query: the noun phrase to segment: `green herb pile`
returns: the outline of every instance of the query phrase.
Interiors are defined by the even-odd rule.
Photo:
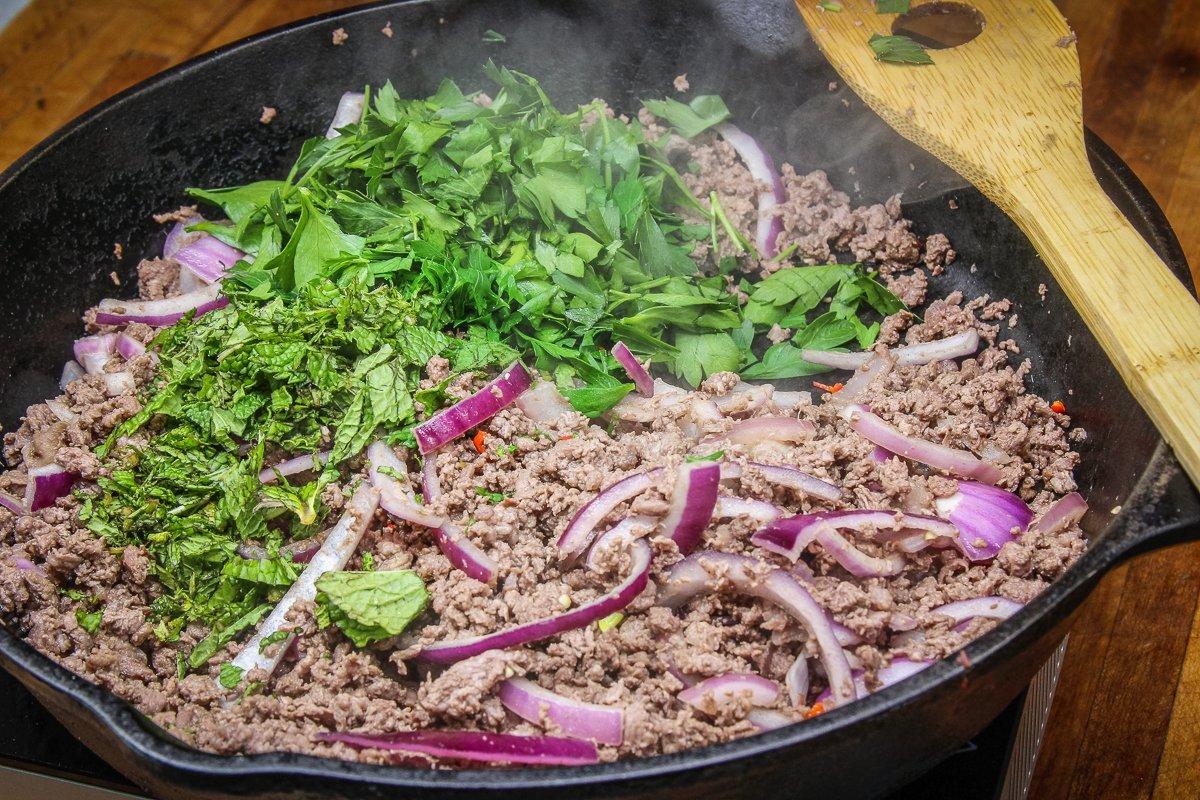
[[[161,360],[160,383],[139,414],[120,427],[99,451],[111,473],[84,505],[84,521],[112,546],[143,545],[164,591],[153,607],[157,636],[168,642],[194,621],[212,630],[180,666],[198,668],[237,634],[258,622],[296,577],[300,567],[278,553],[282,543],[310,537],[326,524],[321,492],[375,436],[406,442],[420,402],[428,413],[444,403],[444,391],[416,392],[422,366],[435,354],[447,357],[455,373],[499,367],[520,356],[553,376],[577,409],[596,417],[632,388],[608,350],[617,338],[695,386],[712,371],[736,370],[748,378],[779,379],[824,371],[800,358],[801,347],[870,346],[879,328],[861,316],[892,313],[903,306],[858,265],[785,266],[758,284],[740,280],[744,306],[729,291],[727,279],[737,265],[732,257],[699,268],[690,255],[699,240],[731,242],[742,257],[757,259],[752,246],[730,225],[714,196],[705,204],[692,197],[660,141],[650,141],[639,123],[608,119],[599,103],[566,113],[556,109],[534,79],[489,64],[485,70],[498,89],[489,105],[476,102],[448,80],[427,100],[405,100],[387,83],[370,97],[361,119],[333,137],[308,140],[286,179],[231,188],[191,190],[194,196],[222,208],[229,221],[196,225],[249,253],[224,279],[230,306],[163,330],[152,345]],[[321,614],[361,644],[395,634],[425,606],[411,579],[369,571],[322,579]],[[730,114],[720,98],[701,95],[688,104],[667,100],[646,104],[681,136],[697,136]],[[261,485],[262,464],[321,450],[332,452],[317,481]],[[764,348],[760,336],[775,323],[796,330],[794,340]],[[235,549],[246,540],[262,545],[268,559],[241,559]],[[393,596],[404,600],[391,609],[375,605]]]

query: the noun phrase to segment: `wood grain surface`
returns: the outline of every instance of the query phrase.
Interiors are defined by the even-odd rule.
[[[1200,798],[1200,614],[1200,543],[1141,556],[1107,575],[1077,617],[1031,796],[1039,800],[1065,798]],[[64,123],[111,94],[189,57],[275,25],[353,4],[333,0],[92,0],[34,0],[0,35],[0,169]],[[1200,272],[1200,63],[1200,2],[1185,0],[1057,0],[1078,35],[1083,78],[1085,121],[1132,166],[1165,210],[1182,241],[1195,277]]]

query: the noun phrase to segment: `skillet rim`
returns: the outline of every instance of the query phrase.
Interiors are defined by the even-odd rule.
[[[64,668],[0,625],[0,659],[11,672],[11,664],[56,693],[66,695],[120,740],[121,746],[145,764],[193,777],[217,776],[225,780],[242,776],[299,775],[349,783],[452,791],[534,789],[590,786],[656,779],[748,760],[849,729],[918,702],[923,695],[954,680],[965,680],[969,669],[956,661],[943,659],[909,679],[809,721],[728,742],[671,754],[577,767],[441,770],[361,763],[325,757],[280,752],[243,756],[222,756],[192,748],[158,728],[124,700]],[[1148,531],[1132,510],[1154,503],[1150,485],[1176,466],[1160,437],[1155,453],[1130,493],[1125,512],[1111,522],[1076,564],[1019,612],[961,650],[973,668],[990,666],[1020,645],[1026,646],[1053,627],[1078,604],[1092,583],[1130,547],[1154,539],[1183,535],[1200,527],[1200,515],[1186,516]],[[287,23],[198,55],[137,83],[72,119],[0,172],[0,193],[36,160],[53,152],[67,137],[136,96],[229,55],[294,31],[368,15],[386,7],[421,4],[440,0],[381,0]],[[1088,154],[1103,168],[1148,225],[1152,244],[1178,277],[1188,273],[1182,248],[1164,212],[1130,167],[1095,134],[1085,129]],[[1059,605],[1070,604],[1065,614]]]

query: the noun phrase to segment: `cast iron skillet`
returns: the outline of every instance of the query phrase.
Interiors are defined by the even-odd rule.
[[[859,797],[881,794],[929,768],[988,723],[1025,685],[1062,637],[1071,614],[1103,571],[1126,555],[1195,536],[1200,525],[1200,500],[1030,246],[1006,217],[949,171],[898,137],[845,91],[828,87],[834,76],[798,24],[790,1],[584,0],[580,2],[427,0],[362,8],[280,29],[191,61],[113,99],[64,128],[0,176],[0,336],[0,419],[11,430],[26,406],[52,394],[83,309],[115,291],[108,274],[115,269],[128,288],[138,259],[160,251],[163,232],[148,217],[178,204],[187,185],[219,186],[281,174],[303,138],[323,130],[337,97],[346,89],[391,78],[403,96],[430,93],[447,74],[469,87],[482,86],[479,66],[488,56],[537,75],[560,104],[605,97],[629,112],[640,98],[669,92],[673,76],[686,71],[695,90],[722,92],[739,122],[800,171],[820,167],[863,200],[877,201],[902,188],[918,233],[947,232],[961,254],[959,264],[934,281],[934,291],[989,292],[1016,300],[1021,320],[1011,333],[1034,364],[1033,385],[1043,396],[1064,399],[1075,421],[1089,432],[1077,478],[1094,511],[1085,520],[1091,548],[1067,574],[1017,615],[965,649],[965,659],[943,661],[907,681],[809,722],[730,743],[663,757],[582,768],[443,772],[354,764],[286,754],[228,758],[197,752],[178,743],[107,692],[65,671],[6,631],[0,631],[0,660],[79,738],[133,780],[163,797],[432,797],[472,795],[495,797],[677,797],[702,790],[708,797],[806,796]],[[1153,200],[1116,156],[1092,136],[1088,142],[1100,181],[1184,281],[1188,272],[1178,245]],[[261,105],[277,106],[280,116],[268,127],[257,122]],[[484,44],[480,36],[490,27],[509,36],[505,45]],[[329,34],[340,25],[351,34],[347,45],[332,47]],[[124,244],[124,259],[113,261],[113,242]],[[1036,289],[1044,282],[1050,290],[1043,303]],[[396,38],[379,33],[389,19]]]

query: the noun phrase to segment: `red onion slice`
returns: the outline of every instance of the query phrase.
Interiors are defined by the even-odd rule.
[[[922,365],[937,361],[953,359],[974,354],[978,350],[980,339],[978,331],[971,329],[939,340],[894,348],[888,351],[897,364],[910,365]],[[841,352],[804,349],[801,357],[812,363],[839,369],[854,370],[862,368],[875,355],[873,351],[855,352]]]
[[[61,497],[67,494],[76,481],[76,476],[55,463],[28,470],[24,501],[24,508],[31,512],[35,512],[53,505]]]
[[[637,359],[624,343],[619,341],[612,347],[612,354],[625,370],[640,394],[646,397],[651,397],[654,393],[654,382],[647,370]]]
[[[929,613],[951,617],[957,625],[977,617],[999,620],[1007,619],[1022,608],[1023,604],[998,596],[989,596],[952,602],[930,610]]]
[[[590,542],[596,526],[621,503],[638,495],[655,485],[664,472],[663,468],[656,468],[645,472],[636,473],[621,480],[606,488],[576,512],[557,542],[560,558],[566,564],[572,563],[586,548]]]
[[[506,679],[499,685],[498,696],[502,704],[510,711],[531,723],[542,725],[547,721],[551,722],[569,736],[616,746],[623,742],[624,713],[622,709],[590,703],[557,694],[523,677]]]
[[[729,416],[752,414],[767,405],[774,398],[774,387],[770,384],[755,385],[742,382],[734,387],[728,394],[713,397],[712,402],[722,414]]]
[[[741,421],[734,424],[726,434],[726,439],[735,444],[750,445],[765,441],[792,443],[798,443],[810,440],[817,429],[812,422],[793,417],[777,416],[764,416]]]
[[[856,693],[850,668],[843,650],[836,637],[826,614],[795,577],[780,569],[770,569],[765,575],[762,571],[768,565],[747,556],[711,551],[700,551],[675,564],[660,588],[659,603],[670,608],[676,608],[697,594],[716,591],[729,587],[779,605],[801,623],[816,642],[830,683],[835,689],[839,702],[854,700]]]
[[[754,708],[749,710],[746,719],[750,722],[761,732],[777,729],[793,723],[795,720],[782,712],[772,709]]]
[[[608,593],[590,602],[559,615],[506,629],[492,634],[442,642],[425,647],[416,658],[431,664],[448,664],[457,662],[491,649],[506,649],[550,637],[567,630],[583,627],[628,606],[647,586],[653,550],[641,539],[631,542],[631,566],[629,576]]]
[[[662,521],[664,535],[673,540],[682,554],[687,555],[699,545],[704,532],[711,520],[717,499],[721,470],[719,462],[684,462],[678,469],[668,512]]]
[[[102,374],[106,365],[111,361],[113,355],[116,351],[117,335],[112,333],[82,337],[75,341],[73,347],[76,362],[80,364],[88,374]]]
[[[45,404],[59,420],[66,423],[70,423],[79,419],[79,415],[74,412],[64,403],[56,399],[48,399]]]
[[[736,705],[740,699],[748,699],[752,706],[768,706],[773,705],[780,692],[779,684],[752,673],[727,673],[701,681],[677,694],[679,699],[706,713],[712,714]]]
[[[558,390],[553,381],[541,380],[530,389],[516,397],[515,404],[527,417],[538,423],[548,423],[553,422],[566,415],[573,413],[574,409],[569,402]]]
[[[778,252],[777,240],[783,229],[781,218],[772,211],[780,204],[786,202],[787,194],[770,154],[752,137],[730,123],[716,125],[715,130],[734,148],[756,181],[771,187],[758,195],[758,220],[756,232],[756,243],[761,259],[773,258]]]
[[[1029,524],[1029,530],[1037,530],[1049,533],[1064,530],[1080,521],[1088,509],[1088,505],[1082,496],[1075,491],[1055,501],[1040,517]]]
[[[599,758],[595,745],[581,740],[547,736],[528,736],[480,731],[419,730],[376,735],[347,733],[319,733],[316,738],[326,742],[339,742],[361,749],[377,749],[415,753],[456,761],[483,762],[493,764],[527,764],[543,766],[566,766],[592,764],[597,762]]]
[[[407,466],[384,441],[376,441],[368,447],[369,476],[372,484],[380,493],[380,506],[389,513],[398,518],[424,527],[439,528],[446,523],[442,517],[431,513],[417,503],[412,491],[407,484]],[[384,469],[389,470],[392,474],[384,473]]]
[[[994,558],[1004,544],[1026,529],[1033,517],[1032,511],[1019,497],[996,487],[971,481],[961,481],[955,494],[949,497],[935,499],[935,506],[940,514],[951,521],[960,530],[955,544],[972,562]]]
[[[654,530],[658,524],[658,520],[645,516],[631,516],[623,519],[615,526],[599,536],[588,550],[585,562],[586,567],[593,571],[599,571],[599,558],[602,553],[613,547],[623,547],[628,548],[633,540],[642,538]]]
[[[802,406],[810,405],[812,401],[811,394],[805,391],[783,391],[775,390],[772,395],[772,399],[776,407],[780,410],[785,412],[794,410]]]
[[[69,360],[64,365],[59,384],[59,389],[65,391],[70,383],[83,377],[87,374],[83,367],[77,362],[73,360]]]
[[[117,335],[116,344],[116,350],[126,361],[130,361],[148,352],[145,344],[124,332]]]
[[[746,516],[763,525],[767,525],[782,516],[785,512],[777,506],[764,501],[736,497],[725,495],[719,495],[712,515],[716,518],[726,518]]]
[[[848,405],[842,413],[857,433],[878,446],[904,457],[963,478],[975,479],[991,484],[998,482],[1003,476],[999,468],[994,464],[981,460],[970,452],[907,436],[862,405]]]
[[[280,476],[288,477],[312,470],[319,466],[323,466],[329,458],[329,451],[322,451],[315,454],[306,454],[289,459],[277,464],[265,467],[259,472],[259,479],[262,484],[276,483]]]
[[[956,533],[953,525],[939,518],[886,510],[844,510],[809,514],[779,519],[751,536],[751,543],[782,555],[795,562],[810,543],[817,541],[848,571],[857,577],[878,577],[896,575],[904,569],[906,562],[902,555],[893,553],[881,558],[868,555],[850,544],[838,531],[843,528],[858,532],[915,530],[929,532],[939,536],[952,536]]]
[[[498,376],[473,395],[438,413],[415,428],[414,432],[421,454],[426,455],[436,450],[487,420],[512,403],[532,385],[532,376],[520,362],[516,361]]]
[[[425,457],[422,467],[422,498],[426,504],[433,504],[442,494],[437,468],[436,455],[432,454]]]
[[[8,510],[15,515],[20,515],[25,513],[25,508],[21,501],[4,491],[0,491],[0,506]]]
[[[190,232],[200,234],[190,239],[187,233],[181,232],[186,223],[177,222],[174,230],[180,230],[173,243],[180,246],[170,255],[204,284],[212,284],[222,279],[227,271],[231,267],[244,257],[244,253],[226,244],[210,234],[201,232]],[[191,220],[188,224],[194,224],[200,220]]]
[[[747,462],[746,466],[756,470],[763,478],[772,483],[790,488],[804,494],[832,501],[841,500],[842,490],[831,484],[792,467],[765,464],[757,462]],[[739,478],[743,475],[741,465],[734,462],[726,462],[722,475],[729,478]]]
[[[136,321],[155,327],[166,327],[174,324],[193,311],[197,317],[228,305],[228,298],[220,295],[221,285],[217,283],[192,292],[163,300],[133,301],[106,299],[98,303],[95,323],[102,325],[125,325]]]
[[[431,529],[431,533],[439,549],[447,558],[453,566],[474,579],[484,583],[491,583],[500,565],[465,536],[459,527],[447,521],[442,523],[439,527]],[[437,472],[436,454],[431,454],[425,457],[422,472],[422,494],[425,504],[433,504],[442,494]]]
[[[935,662],[929,661],[915,661],[902,657],[893,659],[891,663],[877,671],[876,677],[880,685],[876,691],[886,688],[925,669]],[[863,670],[856,670],[854,674],[854,682],[860,695],[864,697],[872,692],[866,687]],[[828,689],[818,696],[814,702],[828,702],[831,695]]]
[[[839,392],[828,395],[828,402],[840,405],[856,402],[862,394],[874,380],[891,371],[896,362],[889,356],[876,354],[854,373]]]
[[[795,708],[805,705],[810,684],[810,673],[806,654],[801,651],[785,675],[784,684],[788,692],[790,701]]]
[[[326,139],[334,139],[340,135],[339,129],[359,121],[362,117],[365,98],[364,94],[360,92],[346,92],[340,98],[333,117],[325,134]]]
[[[288,647],[289,640],[273,648],[274,655],[268,656],[260,651],[261,641],[286,627],[288,615],[297,602],[314,600],[316,596],[315,582],[325,573],[342,570],[357,547],[379,504],[379,492],[371,486],[363,484],[353,494],[342,517],[326,537],[320,548],[255,633],[231,663],[242,670],[243,675],[254,669],[261,668],[269,674],[275,671]]]

